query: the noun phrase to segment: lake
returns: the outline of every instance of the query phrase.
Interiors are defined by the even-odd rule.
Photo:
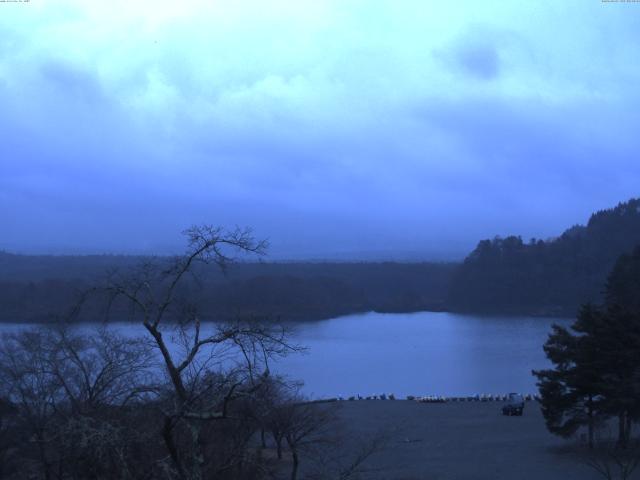
[[[315,398],[324,397],[394,393],[398,396],[427,395],[464,396],[487,393],[493,394],[513,392],[534,393],[536,389],[531,370],[549,366],[542,348],[553,323],[569,325],[573,320],[551,318],[478,316],[447,313],[425,312],[402,314],[383,314],[374,312],[300,324],[295,327],[295,342],[308,347],[307,353],[289,356],[275,363],[272,370],[304,381],[304,393]],[[119,323],[117,328],[129,334],[144,333],[140,325]],[[0,330],[7,331],[25,327],[5,323]]]
[[[297,340],[310,348],[308,354],[289,357],[280,362],[276,369],[305,381],[305,393],[319,397],[341,395],[368,395],[393,392],[397,395],[430,395],[465,396],[479,393],[536,392],[535,380],[530,371],[549,366],[542,347],[554,322],[568,327],[572,319],[520,317],[497,317],[428,312],[405,314],[390,314],[370,313],[347,316],[298,326]]]

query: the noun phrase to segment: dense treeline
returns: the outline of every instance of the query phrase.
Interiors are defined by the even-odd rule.
[[[604,283],[618,256],[629,252],[640,243],[640,199],[632,199],[611,209],[600,211],[592,215],[586,226],[575,226],[567,230],[558,238],[546,241],[533,239],[526,244],[520,237],[514,236],[481,241],[460,267],[453,279],[448,302],[449,308],[460,311],[537,314],[542,315],[574,315],[580,304],[586,301],[601,302]]]
[[[518,236],[481,241],[463,263],[238,263],[230,266],[226,273],[205,271],[198,282],[190,286],[202,306],[203,319],[228,319],[243,315],[260,315],[283,320],[312,320],[366,311],[401,312],[428,310],[447,310],[469,312],[573,316],[584,301],[601,302],[604,281],[618,256],[629,252],[640,243],[640,199],[632,199],[614,208],[593,213],[586,226],[574,226],[555,239],[545,241],[533,239],[526,243]],[[128,256],[25,256],[0,252],[0,322],[44,322],[54,320],[65,313],[81,292],[113,270],[125,270],[147,258]],[[84,320],[95,319],[96,312],[86,310]]]
[[[218,271],[205,270],[200,273],[198,283],[191,283],[192,294],[198,297],[204,319],[228,319],[243,315],[257,315],[286,320],[309,320],[367,311],[415,311],[429,309],[442,309],[451,277],[455,269],[455,264],[417,263],[237,263],[229,266],[224,274]],[[114,256],[25,256],[0,253],[0,322],[49,321],[65,314],[80,294],[112,270],[125,270],[145,259],[138,257]],[[95,319],[102,310],[97,309],[93,312],[85,308],[83,320]],[[122,311],[122,319],[127,317],[126,311]]]

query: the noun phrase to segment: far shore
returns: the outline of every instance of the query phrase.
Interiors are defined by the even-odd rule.
[[[370,314],[370,313],[387,314],[391,315],[396,314],[445,313],[455,314],[467,316],[495,318],[517,318],[522,317],[543,319],[547,318],[574,319],[576,312],[561,311],[557,312],[545,311],[515,311],[511,312],[499,311],[492,312],[486,311],[468,311],[436,307],[432,308],[424,308],[413,310],[371,310],[336,312],[332,314],[304,315],[298,317],[282,316],[276,314],[262,315],[255,313],[248,313],[235,316],[225,316],[214,318],[203,316],[202,323],[223,323],[249,319],[277,324],[292,325],[320,322],[345,317]],[[67,322],[70,324],[140,323],[139,319],[105,320],[91,320],[83,319],[68,322],[63,315],[43,317],[30,317],[16,320],[0,315],[0,325],[54,325]],[[177,324],[178,320],[168,318],[167,324]]]

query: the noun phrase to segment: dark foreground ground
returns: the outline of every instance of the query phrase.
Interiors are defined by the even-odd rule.
[[[587,480],[604,478],[582,462],[576,440],[562,440],[548,433],[537,402],[527,402],[523,417],[507,417],[500,414],[501,402],[425,404],[408,401],[364,401],[340,402],[338,413],[341,423],[357,437],[366,438],[383,430],[387,435],[386,447],[368,460],[366,466],[371,470],[359,477],[368,479],[431,480],[445,479],[450,480],[502,480],[567,480],[576,479]]]

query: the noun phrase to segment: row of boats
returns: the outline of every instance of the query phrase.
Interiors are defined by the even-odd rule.
[[[413,396],[407,396],[407,400],[413,400],[422,403],[434,403],[457,402],[503,402],[509,400],[510,394],[478,394],[473,396],[459,397],[429,396],[421,396],[417,397]],[[521,394],[525,401],[539,401],[541,397],[537,394]]]
[[[441,396],[433,395],[421,396],[407,395],[406,400],[422,403],[435,403],[458,402],[503,402],[509,400],[509,394],[478,394],[471,396]],[[383,400],[395,400],[398,398],[392,393],[387,394],[383,393],[366,396],[357,395],[346,397],[341,396],[331,399],[326,399],[329,401],[336,401]],[[537,394],[521,394],[525,401],[539,401],[541,397]]]

